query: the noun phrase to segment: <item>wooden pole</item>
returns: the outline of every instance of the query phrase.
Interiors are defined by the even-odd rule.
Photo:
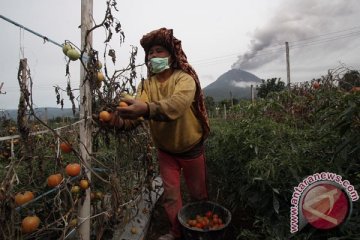
[[[28,164],[29,172],[27,173],[32,174],[33,172],[33,167],[31,163],[32,151],[30,146],[28,137],[30,132],[29,131],[29,125],[27,113],[27,101],[30,97],[28,87],[28,83],[27,60],[28,59],[24,58],[20,60],[19,72],[21,69],[21,78],[19,83],[20,89],[20,96],[18,108],[17,123],[20,134],[21,140],[24,147],[25,160]]]
[[[28,59],[24,58],[20,60],[21,70],[21,75],[20,94],[20,98],[18,110],[18,126],[20,126],[27,129],[28,127],[28,121],[26,112],[27,108],[27,106],[25,98],[26,98],[25,94],[28,90],[27,71],[27,60]],[[28,152],[28,144],[24,143],[25,145],[26,152]],[[26,139],[22,138],[23,142]]]
[[[288,42],[285,42],[286,50],[286,56],[287,72],[287,85],[290,91],[290,67],[289,52],[289,47]]]
[[[86,73],[84,69],[81,64],[80,69],[80,119],[82,120],[80,124],[80,151],[82,158],[85,162],[87,166],[91,167],[91,158],[90,154],[92,153],[92,128],[93,128],[91,119],[92,113],[92,96],[89,81],[84,81]],[[81,0],[81,49],[85,48],[85,42],[87,47],[87,51],[92,45],[92,33],[87,36],[87,32],[92,26],[93,4],[93,0]],[[90,240],[90,222],[91,208],[90,195],[91,191],[89,187],[86,192],[84,201],[80,203],[78,216],[80,225],[79,228],[80,239],[85,240]],[[91,182],[91,172],[86,168],[86,173],[87,177]]]

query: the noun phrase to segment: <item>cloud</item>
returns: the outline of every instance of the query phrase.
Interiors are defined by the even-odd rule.
[[[245,70],[255,69],[279,58],[280,57],[284,58],[285,52],[285,42],[289,42],[291,48],[293,44],[294,47],[309,44],[323,43],[329,41],[334,40],[338,37],[346,37],[352,31],[346,32],[338,31],[333,34],[321,34],[332,31],[342,29],[346,24],[353,25],[357,23],[358,13],[360,9],[360,4],[358,0],[349,0],[345,3],[341,0],[335,0],[331,1],[325,0],[319,0],[315,1],[309,0],[303,0],[301,1],[284,1],[279,9],[275,13],[268,23],[264,27],[256,29],[250,42],[248,50],[243,54],[239,56],[237,61],[232,66],[232,68],[247,69]],[[315,36],[321,37],[315,41],[309,39]]]
[[[232,85],[236,87],[243,88],[247,88],[252,86],[250,85],[255,86],[260,83],[252,82],[242,82],[244,81],[239,82],[234,80],[231,82],[231,86]]]

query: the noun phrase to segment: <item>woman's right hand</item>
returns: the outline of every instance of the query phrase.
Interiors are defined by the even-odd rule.
[[[120,116],[118,110],[116,110],[112,113],[110,121],[108,123],[109,125],[114,127],[121,128],[124,126],[124,121]]]
[[[123,119],[134,119],[132,120],[138,119],[142,117],[145,117],[149,115],[149,108],[148,104],[143,101],[135,99],[124,99],[122,100],[128,104],[128,106],[124,107],[117,107],[117,111]]]

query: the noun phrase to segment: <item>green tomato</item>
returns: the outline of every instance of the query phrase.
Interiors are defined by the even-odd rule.
[[[68,50],[66,55],[71,59],[69,60],[75,61],[79,59],[80,58],[80,54],[77,50],[72,48],[73,49]]]
[[[72,185],[71,192],[74,193],[78,193],[80,191],[80,187],[77,185],[73,186]]]
[[[71,49],[72,49],[71,45],[66,43],[64,44],[62,49],[64,54],[67,55],[67,52]]]

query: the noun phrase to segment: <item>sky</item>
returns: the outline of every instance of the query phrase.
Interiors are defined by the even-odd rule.
[[[182,46],[190,64],[194,67],[199,77],[202,87],[206,87],[223,74],[234,68],[250,72],[262,79],[279,78],[283,81],[287,82],[286,67],[285,42],[289,43],[290,74],[292,83],[307,81],[326,75],[329,69],[345,66],[356,70],[360,70],[360,26],[359,22],[360,0],[235,0],[210,1],[200,0],[184,0],[177,2],[169,0],[117,0],[118,11],[112,14],[120,21],[126,40],[120,45],[119,35],[114,35],[109,45],[118,52],[115,66],[108,57],[106,63],[109,69],[120,69],[127,66],[132,46],[138,47],[137,64],[144,63],[144,53],[139,43],[142,36],[152,30],[164,27],[173,29],[175,37],[182,41]],[[16,109],[19,101],[19,87],[17,77],[20,59],[27,58],[33,82],[33,99],[35,107],[57,107],[54,86],[66,87],[67,78],[65,74],[66,59],[60,47],[50,42],[45,42],[39,37],[0,18],[0,67],[1,71],[0,84],[4,82],[0,96],[0,109]],[[60,44],[68,40],[80,47],[81,0],[0,0],[0,14]],[[93,9],[93,18],[95,23],[99,23],[105,18],[106,0],[94,0]],[[73,89],[78,89],[80,80],[80,62],[70,63],[71,84]],[[102,53],[104,49],[105,31],[100,28],[94,32],[93,47]],[[146,67],[138,67],[138,76],[146,76]],[[64,93],[65,107],[72,106]]]

